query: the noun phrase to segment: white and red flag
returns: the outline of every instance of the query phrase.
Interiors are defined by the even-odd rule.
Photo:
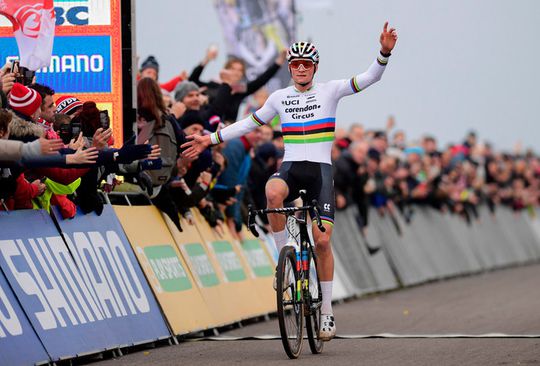
[[[8,18],[12,22],[14,34],[19,48],[20,65],[34,71],[40,68],[49,66],[52,52],[55,29],[55,15],[54,11],[53,0],[0,0],[0,13]]]

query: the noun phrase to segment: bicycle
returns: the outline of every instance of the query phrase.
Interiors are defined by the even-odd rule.
[[[288,358],[297,359],[302,351],[304,319],[307,332],[308,343],[313,354],[320,354],[323,349],[323,341],[319,339],[319,328],[321,315],[322,293],[317,269],[316,254],[308,233],[307,224],[307,213],[310,212],[315,218],[319,229],[324,233],[325,229],[320,218],[320,210],[316,200],[313,200],[311,205],[305,206],[306,194],[305,190],[301,190],[299,194],[302,201],[301,207],[291,207],[255,210],[250,206],[248,210],[248,226],[253,235],[258,237],[255,220],[257,215],[273,213],[282,214],[287,217],[287,228],[296,242],[296,246],[286,245],[280,252],[276,270],[277,282],[277,306],[279,325],[282,343]]]

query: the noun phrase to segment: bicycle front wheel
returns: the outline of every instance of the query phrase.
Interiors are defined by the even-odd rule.
[[[288,357],[292,359],[298,358],[301,352],[303,337],[303,322],[304,318],[301,288],[298,288],[298,273],[296,270],[296,254],[294,248],[286,245],[280,252],[277,268],[277,306],[279,325],[283,346]]]
[[[310,300],[308,304],[310,310],[305,315],[307,333],[310,349],[313,354],[318,354],[322,352],[324,343],[319,337],[319,333],[321,317],[321,302],[322,296],[320,296],[321,293],[320,282],[318,278],[318,274],[315,262],[312,257],[310,261],[309,286]]]

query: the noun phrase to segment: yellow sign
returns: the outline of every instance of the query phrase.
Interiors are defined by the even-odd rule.
[[[131,244],[157,299],[174,334],[182,334],[214,327],[218,324],[205,302],[191,271],[177,247],[158,209],[153,206],[114,206],[115,211]]]
[[[256,283],[254,271],[248,266],[247,261],[236,240],[235,241],[226,227],[224,231],[224,234],[220,235],[208,225],[206,221],[197,210],[193,210],[195,218],[195,225],[204,241],[209,249],[212,259],[216,266],[220,270],[220,274],[224,281],[223,287],[226,291],[230,300],[236,309],[241,309],[241,318],[245,319],[268,313],[272,307],[261,298],[259,290],[260,283]],[[271,286],[268,290],[272,290]]]
[[[202,239],[196,227],[189,224],[185,220],[181,219],[181,223],[183,231],[181,233],[167,216],[163,215],[165,221],[197,284],[208,308],[214,317],[218,325],[225,325],[233,323],[242,319],[243,310],[234,306],[234,298],[235,294],[228,291],[227,287],[223,285],[225,281],[215,262],[209,254],[208,248]]]

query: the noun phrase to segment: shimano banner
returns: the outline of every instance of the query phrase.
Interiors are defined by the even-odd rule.
[[[119,345],[109,324],[103,304],[98,302],[97,295],[93,288],[89,288],[83,280],[80,272],[48,213],[43,210],[20,210],[1,215],[2,230],[0,230],[0,266],[26,314],[52,360],[57,360],[82,354],[102,351]],[[30,352],[26,347],[21,349]]]
[[[0,365],[25,365],[46,362],[50,361],[46,353],[35,332],[32,328],[28,320],[5,278],[1,270],[0,273]],[[0,219],[1,221],[5,213],[0,213]]]
[[[62,220],[60,215],[55,212],[59,225],[70,250],[80,270],[84,282],[94,296],[98,307],[102,309],[107,322],[121,342],[127,345],[142,343],[170,337],[169,332],[159,308],[116,215],[110,205],[105,205],[102,215],[98,217],[95,213],[84,215],[79,213],[73,220]]]
[[[246,76],[251,81],[264,72],[274,62],[280,51],[287,49],[295,38],[295,23],[294,0],[238,0],[234,1],[222,0],[215,0],[215,7],[218,14],[226,41],[228,55],[241,58],[247,63]],[[278,74],[267,85],[270,92],[288,85],[290,77],[286,68],[282,68]]]

